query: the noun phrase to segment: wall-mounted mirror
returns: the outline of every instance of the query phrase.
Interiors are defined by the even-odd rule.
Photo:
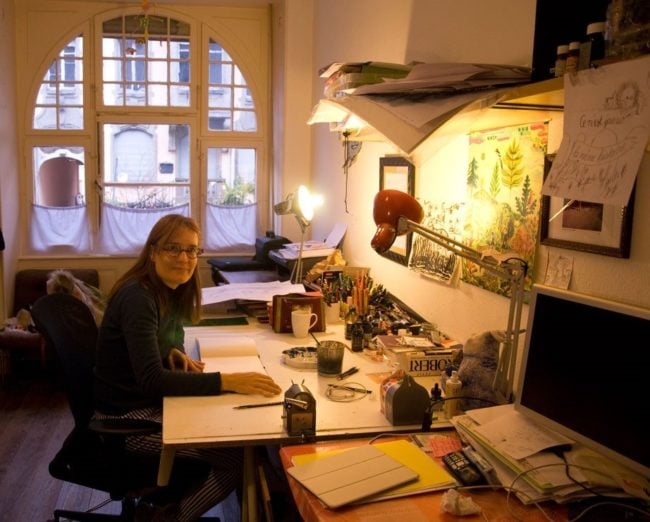
[[[409,194],[414,197],[415,183],[415,169],[414,165],[404,158],[399,156],[388,156],[380,158],[379,186],[379,190],[388,189],[398,190]],[[412,237],[412,233],[408,233],[397,237],[391,248],[381,255],[403,265],[408,266],[408,261],[411,247]]]

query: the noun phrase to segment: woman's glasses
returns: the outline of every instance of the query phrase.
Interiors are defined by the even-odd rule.
[[[183,251],[186,255],[188,259],[195,259],[205,251],[201,248],[194,246],[184,248],[179,245],[175,244],[164,245],[160,250],[170,257],[178,257]]]

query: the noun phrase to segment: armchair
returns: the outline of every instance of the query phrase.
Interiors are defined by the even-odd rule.
[[[162,488],[155,486],[159,460],[157,456],[147,457],[128,451],[125,447],[125,436],[153,433],[161,429],[157,423],[140,420],[93,420],[93,372],[97,328],[89,307],[69,294],[54,293],[39,298],[32,307],[32,317],[38,329],[57,354],[63,371],[70,410],[74,418],[74,427],[49,465],[49,472],[55,478],[108,493],[109,500],[121,501],[122,513],[114,516],[90,512],[77,512],[60,509],[54,510],[54,522],[64,519],[82,521],[114,519],[119,520],[134,520],[143,494],[172,503],[192,486],[193,480],[205,478],[210,469],[207,463],[180,458],[175,460],[173,473],[169,486]]]

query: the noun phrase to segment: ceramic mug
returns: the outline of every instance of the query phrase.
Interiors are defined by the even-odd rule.
[[[309,310],[296,309],[291,312],[291,322],[293,335],[298,338],[304,338],[308,336],[310,328],[316,325],[318,318],[317,314],[313,313]]]

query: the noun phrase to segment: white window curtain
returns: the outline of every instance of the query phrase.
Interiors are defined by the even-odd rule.
[[[189,204],[182,205],[160,209],[133,209],[115,206],[108,204],[102,204],[102,221],[99,236],[102,252],[107,254],[138,253],[145,243],[150,231],[155,223],[162,217],[168,214],[180,214],[189,217]]]
[[[204,248],[209,251],[226,253],[237,252],[253,252],[256,236],[256,225],[257,203],[235,206],[206,204],[206,223],[203,240]]]
[[[70,207],[48,207],[37,205],[32,205],[31,234],[30,232],[31,248],[34,252],[50,252],[54,249],[78,253],[86,253],[90,251],[90,239],[89,222],[85,205]]]

